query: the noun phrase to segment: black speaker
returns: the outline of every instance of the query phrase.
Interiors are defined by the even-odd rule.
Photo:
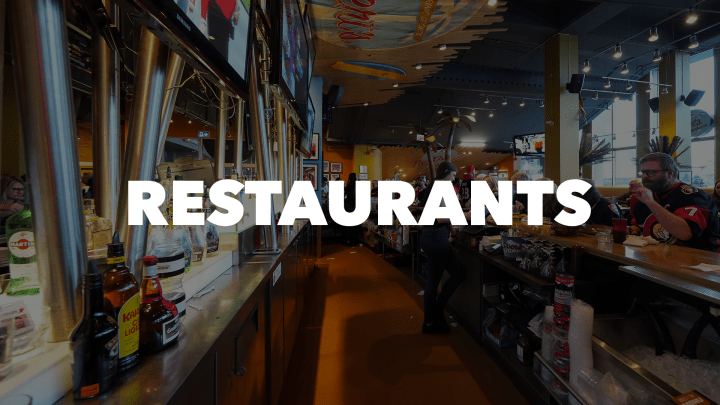
[[[332,108],[330,105],[328,101],[328,95],[324,94],[322,96],[322,123],[325,124],[331,124],[332,122]]]
[[[705,91],[696,90],[692,90],[685,99],[684,102],[687,106],[693,107],[697,105],[705,94]]]
[[[571,93],[575,94],[579,94],[581,91],[583,87],[585,76],[584,74],[573,74],[571,80],[571,82],[567,84],[567,90]]]
[[[654,113],[658,113],[659,111],[659,97],[656,97],[649,100],[648,99],[648,104],[651,109]]]
[[[342,87],[335,85],[331,85],[328,92],[327,96],[328,106],[331,107],[335,107],[339,106],[341,100],[344,92],[344,90]]]

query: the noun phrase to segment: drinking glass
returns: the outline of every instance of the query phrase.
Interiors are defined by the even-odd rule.
[[[600,229],[598,229],[597,232],[596,236],[599,244],[610,244],[612,239],[611,233],[610,229],[604,228]]]
[[[554,255],[553,253],[554,249],[552,248],[545,248],[545,252],[547,255],[547,259],[540,269],[540,276],[546,278],[551,279],[555,279],[555,269],[556,265]]]
[[[612,233],[614,242],[622,244],[625,241],[627,232],[627,219],[623,218],[613,218],[612,222],[613,224],[613,229]]]

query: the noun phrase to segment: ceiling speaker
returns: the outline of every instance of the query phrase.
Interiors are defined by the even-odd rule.
[[[687,106],[693,107],[697,105],[705,94],[705,91],[696,90],[692,90],[685,99],[684,102]]]
[[[567,84],[567,90],[571,93],[575,94],[579,94],[581,91],[583,87],[585,76],[586,75],[580,74],[573,74],[570,83]]]
[[[659,111],[659,97],[656,97],[649,100],[648,99],[648,104],[651,109],[654,113],[658,113]]]

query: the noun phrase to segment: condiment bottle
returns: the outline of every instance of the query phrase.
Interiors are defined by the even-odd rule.
[[[178,314],[175,304],[162,298],[162,288],[157,273],[157,256],[145,256],[143,262],[142,303],[140,307],[140,349],[143,354],[156,352],[166,348],[177,342],[180,326]]]
[[[99,273],[95,264],[90,261],[88,271],[83,277],[83,288],[84,306],[83,317],[70,335],[71,360],[73,381],[73,394],[76,399],[92,398],[109,390],[115,385],[117,373],[119,345],[118,325],[114,318],[105,312],[104,308],[103,285],[103,276]]]
[[[125,266],[124,245],[119,240],[119,236],[117,232],[113,235],[113,243],[108,245],[107,256],[108,268],[104,276],[104,295],[112,304],[119,327],[119,353],[118,372],[126,371],[136,366],[139,362],[139,309],[140,301],[139,286],[129,267]]]

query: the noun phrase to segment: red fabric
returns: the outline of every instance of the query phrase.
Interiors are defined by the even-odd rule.
[[[209,7],[209,1],[211,0],[201,0],[201,15],[202,19],[207,20],[208,9]]]
[[[709,214],[709,211],[700,208],[696,206],[687,206],[676,210],[672,213],[688,221],[692,221],[698,224],[703,232],[707,226],[707,222]]]
[[[236,4],[236,0],[215,0],[215,1],[218,5],[222,11],[223,14],[225,18],[229,20],[231,17],[234,11]]]
[[[463,179],[463,181],[468,180],[474,179],[474,177],[472,175],[468,174],[466,174]]]

